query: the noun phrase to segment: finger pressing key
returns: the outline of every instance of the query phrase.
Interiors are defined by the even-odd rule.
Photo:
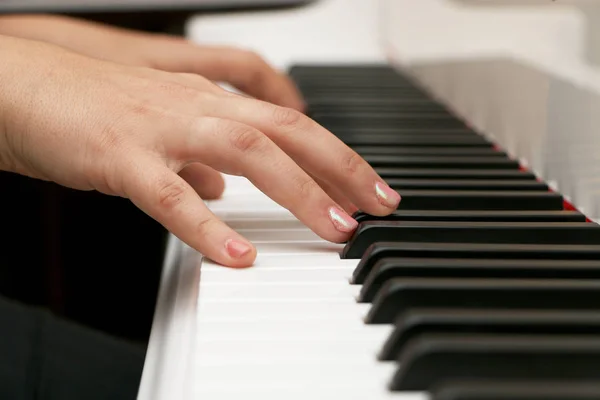
[[[268,196],[291,212],[301,221],[324,239],[335,242],[345,242],[357,226],[357,222],[329,197],[317,183],[263,133],[249,126],[237,122],[213,118],[201,117],[187,124],[191,129],[188,133],[175,134],[166,139],[168,157],[180,159],[185,162],[200,162],[224,173],[244,176]]]
[[[297,111],[263,102],[241,98],[225,98],[217,96],[211,99],[212,107],[204,109],[204,114],[223,118],[234,119],[264,132],[268,137],[306,171],[317,178],[331,185],[348,198],[350,202],[363,211],[375,215],[387,215],[396,210],[401,199],[399,194],[388,186],[385,182],[366,161],[331,133],[311,119]]]
[[[162,161],[145,156],[137,156],[138,169],[124,169],[123,184],[123,189],[133,203],[190,246],[197,250],[207,257],[221,264],[232,267],[246,267],[252,265],[256,257],[256,250],[248,241],[217,218],[205,205],[202,200],[191,186],[177,174],[166,167]]]

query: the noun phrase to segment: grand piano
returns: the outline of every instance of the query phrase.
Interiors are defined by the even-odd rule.
[[[256,244],[259,253],[255,267],[236,271],[217,265],[170,236],[139,399],[280,399],[585,400],[600,399],[600,214],[598,152],[600,121],[600,7],[592,0],[390,0],[384,1],[328,0],[300,10],[194,18],[187,27],[189,38],[200,43],[222,43],[254,48],[274,64],[289,71],[308,100],[308,114],[354,148],[404,197],[397,211],[386,219],[358,213],[359,228],[347,244],[324,242],[243,178],[227,176],[227,189],[222,199],[208,202],[209,209]]]

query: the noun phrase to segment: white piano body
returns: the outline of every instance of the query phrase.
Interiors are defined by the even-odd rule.
[[[595,177],[600,165],[600,51],[600,2],[582,0],[322,0],[308,7],[292,10],[200,16],[189,21],[188,36],[198,43],[231,45],[254,49],[280,69],[296,63],[358,62],[363,63],[387,61],[417,78],[429,91],[558,190],[591,219],[600,220],[600,178]],[[213,265],[172,236],[169,243],[150,344],[139,395],[142,400],[270,398],[378,398],[425,399],[425,394],[393,395],[385,392],[385,379],[392,370],[377,364],[370,340],[386,336],[386,328],[359,332],[360,316],[365,310],[353,303],[353,290],[344,277],[351,274],[352,264],[337,258],[339,247],[319,240],[242,179],[230,177],[224,199],[208,203],[211,209],[256,242],[260,252],[257,267],[236,272]],[[311,371],[305,364],[315,350],[322,348],[324,366],[330,361],[327,346],[314,346],[319,334],[333,336],[337,329],[355,329],[356,345],[347,348],[363,354],[348,358],[347,379],[319,388],[318,374],[342,375],[339,370],[313,367],[312,380],[286,379],[288,375]],[[296,345],[296,363],[284,363],[281,353],[264,353],[264,363],[255,367],[243,360],[269,347],[282,352]],[[323,307],[313,301],[307,316],[293,299],[298,287],[324,299]],[[270,241],[268,231],[275,225],[286,226],[290,232],[296,230],[298,239]],[[350,321],[328,321],[328,307],[337,308]],[[353,379],[372,370],[373,380],[355,389]],[[289,310],[288,328],[272,325]],[[372,359],[365,366],[351,363]],[[275,305],[260,303],[270,297]],[[261,316],[248,313],[263,309]]]

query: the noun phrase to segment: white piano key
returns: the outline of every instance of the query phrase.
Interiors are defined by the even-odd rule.
[[[280,207],[276,208],[263,207],[258,210],[253,210],[252,214],[253,218],[262,218],[266,220],[294,220],[298,221],[297,219],[290,211]],[[222,207],[215,206],[211,207],[209,207],[213,213],[226,223],[230,220],[239,220],[245,216],[249,216],[247,212],[240,212],[240,208]]]
[[[290,211],[276,204],[266,203],[258,201],[253,202],[249,201],[244,206],[257,212],[261,212],[284,216],[289,215],[293,215]],[[210,207],[211,211],[216,215],[217,215],[221,218],[226,219],[226,215],[243,208],[241,204],[230,202],[224,202]]]
[[[285,340],[278,340],[279,336],[265,337],[263,341],[256,338],[243,339],[237,338],[230,340],[218,340],[202,339],[197,342],[194,347],[198,355],[198,362],[210,365],[221,364],[234,365],[246,364],[255,365],[257,360],[268,360],[275,364],[283,365],[296,364],[316,364],[327,361],[346,365],[350,363],[356,365],[367,364],[372,360],[377,360],[377,355],[385,338],[380,336],[366,335],[362,337],[348,338],[342,337],[318,340],[313,342],[296,338]]]
[[[218,270],[219,271],[228,271],[232,273],[241,274],[258,269],[275,268],[333,268],[337,267],[350,269],[355,268],[359,261],[355,259],[341,259],[338,253],[312,254],[300,254],[293,257],[281,257],[277,254],[259,252],[253,265],[247,268],[230,268],[216,263],[206,258],[202,259],[202,271]]]
[[[333,388],[351,385],[357,388],[366,387],[374,388],[374,383],[385,389],[394,373],[396,366],[392,363],[381,363],[373,361],[360,365],[336,363],[332,365],[326,362],[314,365],[302,363],[281,365],[223,365],[194,365],[197,386],[211,387],[231,384],[231,376],[240,377],[234,381],[236,386],[256,389],[261,388],[267,388],[269,383],[278,385],[280,387],[290,389],[302,384],[306,387],[315,386],[322,388]]]
[[[236,231],[254,243],[271,242],[277,241],[280,242],[323,241],[323,239],[311,230],[306,228],[304,229],[276,229],[272,230],[262,229],[240,229]]]
[[[325,363],[314,365],[300,363],[281,366],[273,365],[225,365],[221,366],[215,365],[194,365],[195,375],[195,382],[197,387],[214,388],[230,385],[232,376],[236,376],[235,386],[252,390],[262,388],[275,387],[290,389],[302,387],[339,388],[350,385],[357,388],[374,388],[376,383],[380,388],[385,389],[394,373],[396,367],[391,363],[380,363],[372,361],[360,366],[349,364],[344,365],[339,363],[332,365]]]
[[[290,217],[289,219],[278,218],[272,214],[268,214],[263,218],[237,218],[233,215],[228,215],[225,220],[228,226],[235,230],[252,229],[299,229],[306,228],[306,225],[294,217]]]
[[[312,338],[316,340],[330,338],[337,339],[342,332],[345,337],[356,337],[362,335],[386,338],[391,332],[392,324],[378,325],[368,325],[359,319],[329,322],[326,318],[311,318],[311,316],[298,317],[294,319],[282,317],[283,318],[259,319],[242,321],[238,320],[212,321],[199,320],[196,326],[203,338],[215,339],[237,337],[244,339],[251,337],[276,336],[283,336],[287,339],[299,334],[302,339]]]
[[[279,267],[263,268],[253,267],[245,269],[235,270],[226,269],[221,267],[221,269],[202,270],[202,279],[210,284],[215,283],[246,282],[329,282],[334,283],[349,282],[354,268],[334,267]]]
[[[268,253],[282,255],[285,257],[291,257],[298,254],[340,254],[344,245],[331,243],[324,241],[307,241],[298,243],[286,242],[280,242],[256,243],[255,246],[258,252],[266,254]],[[286,258],[282,258],[283,261]]]
[[[286,298],[275,301],[269,300],[254,300],[254,301],[234,299],[222,299],[216,300],[199,299],[197,313],[199,319],[221,317],[246,316],[269,317],[284,315],[302,315],[315,317],[320,316],[328,316],[333,319],[338,318],[345,318],[362,320],[370,309],[371,305],[366,303],[357,303],[352,299],[344,299],[340,298],[332,299],[323,298],[301,299],[292,299]]]
[[[232,385],[225,388],[216,386],[207,386],[197,385],[194,395],[199,399],[206,398],[213,400],[232,400],[255,399],[268,400],[272,399],[299,400],[329,400],[333,399],[348,400],[363,400],[370,399],[386,400],[390,399],[397,400],[431,400],[426,392],[390,392],[378,382],[374,382],[370,385],[365,385],[355,388],[347,384],[340,387],[333,386],[329,387],[307,387],[301,384],[291,385],[280,385],[271,381],[270,384],[263,387],[246,386],[242,388]]]
[[[330,243],[322,239],[294,217],[290,212],[274,202],[243,179],[226,177],[226,184],[230,191],[219,200],[206,203],[211,210],[227,224],[254,243],[259,253],[253,267],[241,269],[226,268],[207,259],[201,260],[201,275],[197,307],[196,340],[194,346],[193,380],[196,388],[193,394],[213,399],[267,398],[337,399],[339,393],[351,392],[352,396],[344,395],[343,399],[356,398],[398,399],[401,394],[388,392],[386,387],[396,367],[394,363],[377,361],[377,354],[393,329],[393,325],[366,325],[363,319],[372,305],[355,302],[360,286],[350,284],[349,279],[360,260],[342,260],[339,256],[345,244]]]
[[[308,342],[295,341],[277,342],[270,340],[269,342],[251,341],[222,341],[200,342],[194,347],[199,355],[196,360],[195,365],[202,368],[218,367],[227,368],[231,371],[244,368],[251,369],[258,374],[260,369],[271,370],[279,368],[285,370],[289,367],[302,367],[307,370],[317,366],[328,365],[330,370],[337,368],[351,370],[355,373],[357,369],[368,366],[369,369],[386,367],[396,362],[384,362],[377,359],[378,346],[367,340],[322,341],[316,344]]]
[[[276,300],[286,298],[323,298],[321,297],[347,299],[350,301],[358,295],[361,286],[348,284],[350,283],[342,281],[338,282],[238,282],[206,282],[201,284],[199,295],[200,302],[206,299],[213,301],[221,299],[253,300],[268,299]]]

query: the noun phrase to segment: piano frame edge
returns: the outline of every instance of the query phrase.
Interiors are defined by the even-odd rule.
[[[200,274],[200,263],[196,254],[187,246],[173,235],[169,235],[163,266],[161,280],[149,342],[137,398],[139,400],[178,399],[190,398],[190,391],[193,385],[189,384],[192,377],[192,359],[188,356],[194,347],[196,331],[198,293]]]

